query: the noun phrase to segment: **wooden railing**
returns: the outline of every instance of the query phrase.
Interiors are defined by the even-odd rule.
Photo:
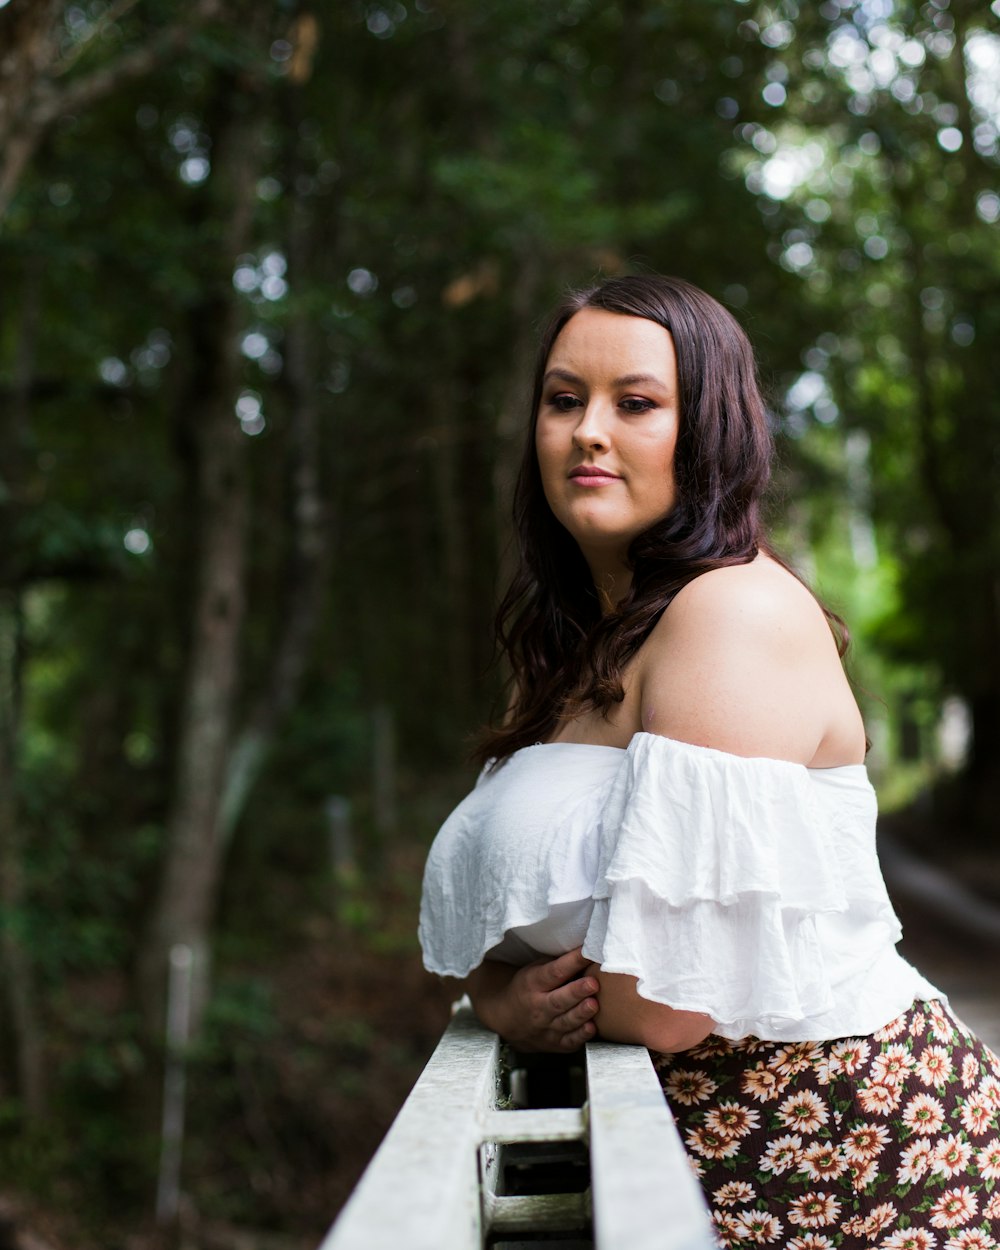
[[[574,1057],[512,1056],[464,1003],[459,1005],[439,1044],[346,1207],[324,1241],[320,1250],[495,1250],[531,1245],[533,1235],[558,1234],[561,1250],[713,1250],[716,1245],[701,1192],[692,1173],[646,1049],[595,1041]]]

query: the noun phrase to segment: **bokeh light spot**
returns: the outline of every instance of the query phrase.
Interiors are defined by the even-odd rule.
[[[101,360],[98,366],[98,371],[102,380],[110,385],[117,386],[124,386],[128,380],[130,371],[124,362],[120,358],[112,356]]]
[[[148,532],[143,528],[138,526],[129,529],[125,534],[123,540],[123,545],[131,554],[140,555],[146,554],[151,548],[152,543]]]
[[[180,179],[189,185],[198,185],[204,182],[208,177],[211,169],[210,163],[204,156],[194,155],[186,158],[182,163],[179,170]]]
[[[378,286],[378,280],[375,274],[366,268],[359,267],[351,270],[347,278],[347,285],[354,294],[364,297],[374,294]]]
[[[1000,217],[1000,196],[992,191],[983,191],[977,196],[976,209],[977,215],[988,224],[994,224]]]
[[[241,352],[250,359],[259,360],[263,358],[270,346],[267,337],[259,331],[251,331],[244,335],[241,344]]]
[[[232,281],[235,288],[242,293],[250,293],[258,288],[258,277],[255,267],[244,264],[238,266],[234,272]]]

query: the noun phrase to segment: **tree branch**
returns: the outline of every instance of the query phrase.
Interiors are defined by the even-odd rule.
[[[49,87],[40,93],[41,97],[32,112],[31,122],[42,130],[59,117],[91,105],[113,93],[123,82],[145,75],[187,44],[198,26],[216,16],[221,10],[220,0],[202,0],[188,19],[163,30],[143,46],[121,54],[118,59],[72,82],[58,92]]]
[[[16,44],[12,64],[27,64],[29,68],[19,76],[18,90],[0,93],[0,220],[4,215],[26,170],[49,126],[58,118],[91,105],[113,93],[123,82],[143,76],[185,46],[198,27],[222,14],[224,0],[200,0],[183,22],[166,28],[142,46],[124,53],[111,63],[73,81],[58,91],[51,82],[54,75],[67,69],[70,61],[54,62],[52,27],[55,19],[55,4],[34,22],[20,41],[31,52],[31,56]],[[115,11],[120,14],[133,0],[121,0]]]
[[[85,54],[110,26],[137,4],[140,0],[119,0],[118,4],[114,5],[100,15],[86,36],[60,60],[54,64],[50,72],[51,77],[60,76],[68,71]]]

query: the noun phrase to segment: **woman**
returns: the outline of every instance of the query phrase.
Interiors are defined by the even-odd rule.
[[[515,505],[522,564],[498,614],[498,634],[515,675],[507,721],[485,739],[481,780],[439,832],[425,870],[420,937],[430,970],[464,979],[479,1019],[522,1050],[572,1050],[592,1036],[647,1045],[705,1192],[722,1245],[975,1250],[1000,1238],[1000,1065],[950,1013],[940,993],[894,950],[900,933],[874,857],[875,799],[864,770],[866,734],[842,667],[839,624],[765,544],[758,510],[772,454],[750,343],[732,317],[706,294],[679,280],[643,275],[616,279],[568,297],[541,341],[528,440]]]

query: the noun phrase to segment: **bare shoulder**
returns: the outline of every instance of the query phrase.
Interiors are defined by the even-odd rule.
[[[813,595],[794,575],[771,558],[761,555],[751,563],[714,570],[695,579],[676,596],[642,649],[639,671],[642,729],[741,755],[759,755],[821,766],[860,761],[864,752],[864,731],[826,617]]]
[[[824,644],[832,638],[825,616],[816,599],[804,584],[780,564],[766,556],[759,556],[753,562],[713,570],[696,578],[681,590],[657,626],[657,644],[662,645],[667,638],[677,641],[688,636],[694,641],[703,636],[705,630],[740,633],[744,640],[774,645],[775,641]]]

